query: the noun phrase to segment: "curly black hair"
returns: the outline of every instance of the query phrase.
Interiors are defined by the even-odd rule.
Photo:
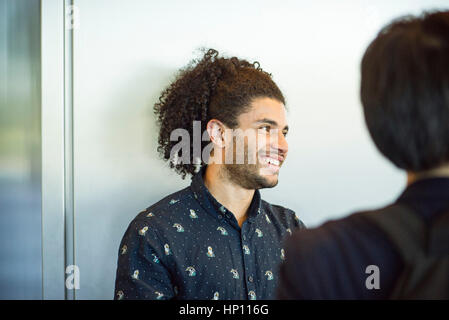
[[[160,127],[157,150],[165,161],[169,161],[171,167],[185,179],[186,174],[195,174],[197,166],[192,159],[194,155],[190,152],[190,163],[174,163],[170,157],[172,148],[179,141],[171,141],[170,136],[173,130],[181,128],[187,130],[192,138],[193,134],[193,121],[201,121],[201,133],[205,130],[209,119],[218,119],[230,128],[236,128],[238,124],[237,118],[241,114],[249,110],[252,100],[256,98],[267,97],[275,99],[285,105],[285,98],[269,73],[263,71],[257,61],[252,63],[236,57],[229,58],[219,57],[218,51],[209,49],[200,60],[193,60],[184,68],[180,70],[175,79],[161,94],[159,102],[155,104],[154,109]],[[206,145],[210,143],[209,141],[201,141],[201,152]],[[190,141],[190,148],[193,149],[193,141]],[[204,165],[203,159],[200,165]]]

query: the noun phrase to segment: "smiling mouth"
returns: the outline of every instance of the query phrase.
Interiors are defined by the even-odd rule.
[[[272,157],[261,157],[260,156],[259,161],[263,166],[264,169],[268,169],[270,171],[267,173],[277,173],[280,169],[280,167],[282,163],[280,160]]]

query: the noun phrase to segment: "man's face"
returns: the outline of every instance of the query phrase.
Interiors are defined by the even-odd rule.
[[[285,137],[288,130],[284,105],[277,100],[269,98],[257,98],[252,101],[250,110],[242,114],[237,118],[238,122],[238,130],[233,130],[233,136],[228,133],[225,152],[232,153],[233,157],[233,161],[229,164],[225,160],[224,170],[233,182],[247,189],[271,188],[277,185],[279,170],[286,158],[288,150],[288,145]],[[245,161],[238,161],[239,157]]]

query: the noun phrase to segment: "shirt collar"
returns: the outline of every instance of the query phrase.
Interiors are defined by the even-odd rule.
[[[206,187],[204,183],[203,176],[206,170],[207,166],[203,166],[200,171],[195,174],[192,178],[191,186],[194,196],[201,206],[207,211],[213,215],[217,217],[224,217],[230,220],[235,220],[236,223],[235,217],[230,210],[216,200]],[[252,222],[261,212],[261,196],[259,190],[256,189],[251,203],[249,208],[248,213],[247,221]]]

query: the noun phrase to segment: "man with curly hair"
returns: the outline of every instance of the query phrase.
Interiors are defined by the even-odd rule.
[[[259,189],[277,186],[280,169],[287,156],[288,146],[286,139],[288,128],[283,95],[268,73],[264,72],[257,62],[253,63],[235,57],[229,58],[219,57],[217,51],[210,49],[200,60],[194,61],[182,70],[162,94],[154,109],[160,126],[158,152],[183,177],[193,175],[190,186],[168,196],[140,213],[130,224],[120,244],[116,282],[115,299],[273,299],[278,278],[278,266],[286,257],[281,243],[292,231],[305,227],[293,211],[261,200]],[[181,143],[175,137],[182,137]]]

